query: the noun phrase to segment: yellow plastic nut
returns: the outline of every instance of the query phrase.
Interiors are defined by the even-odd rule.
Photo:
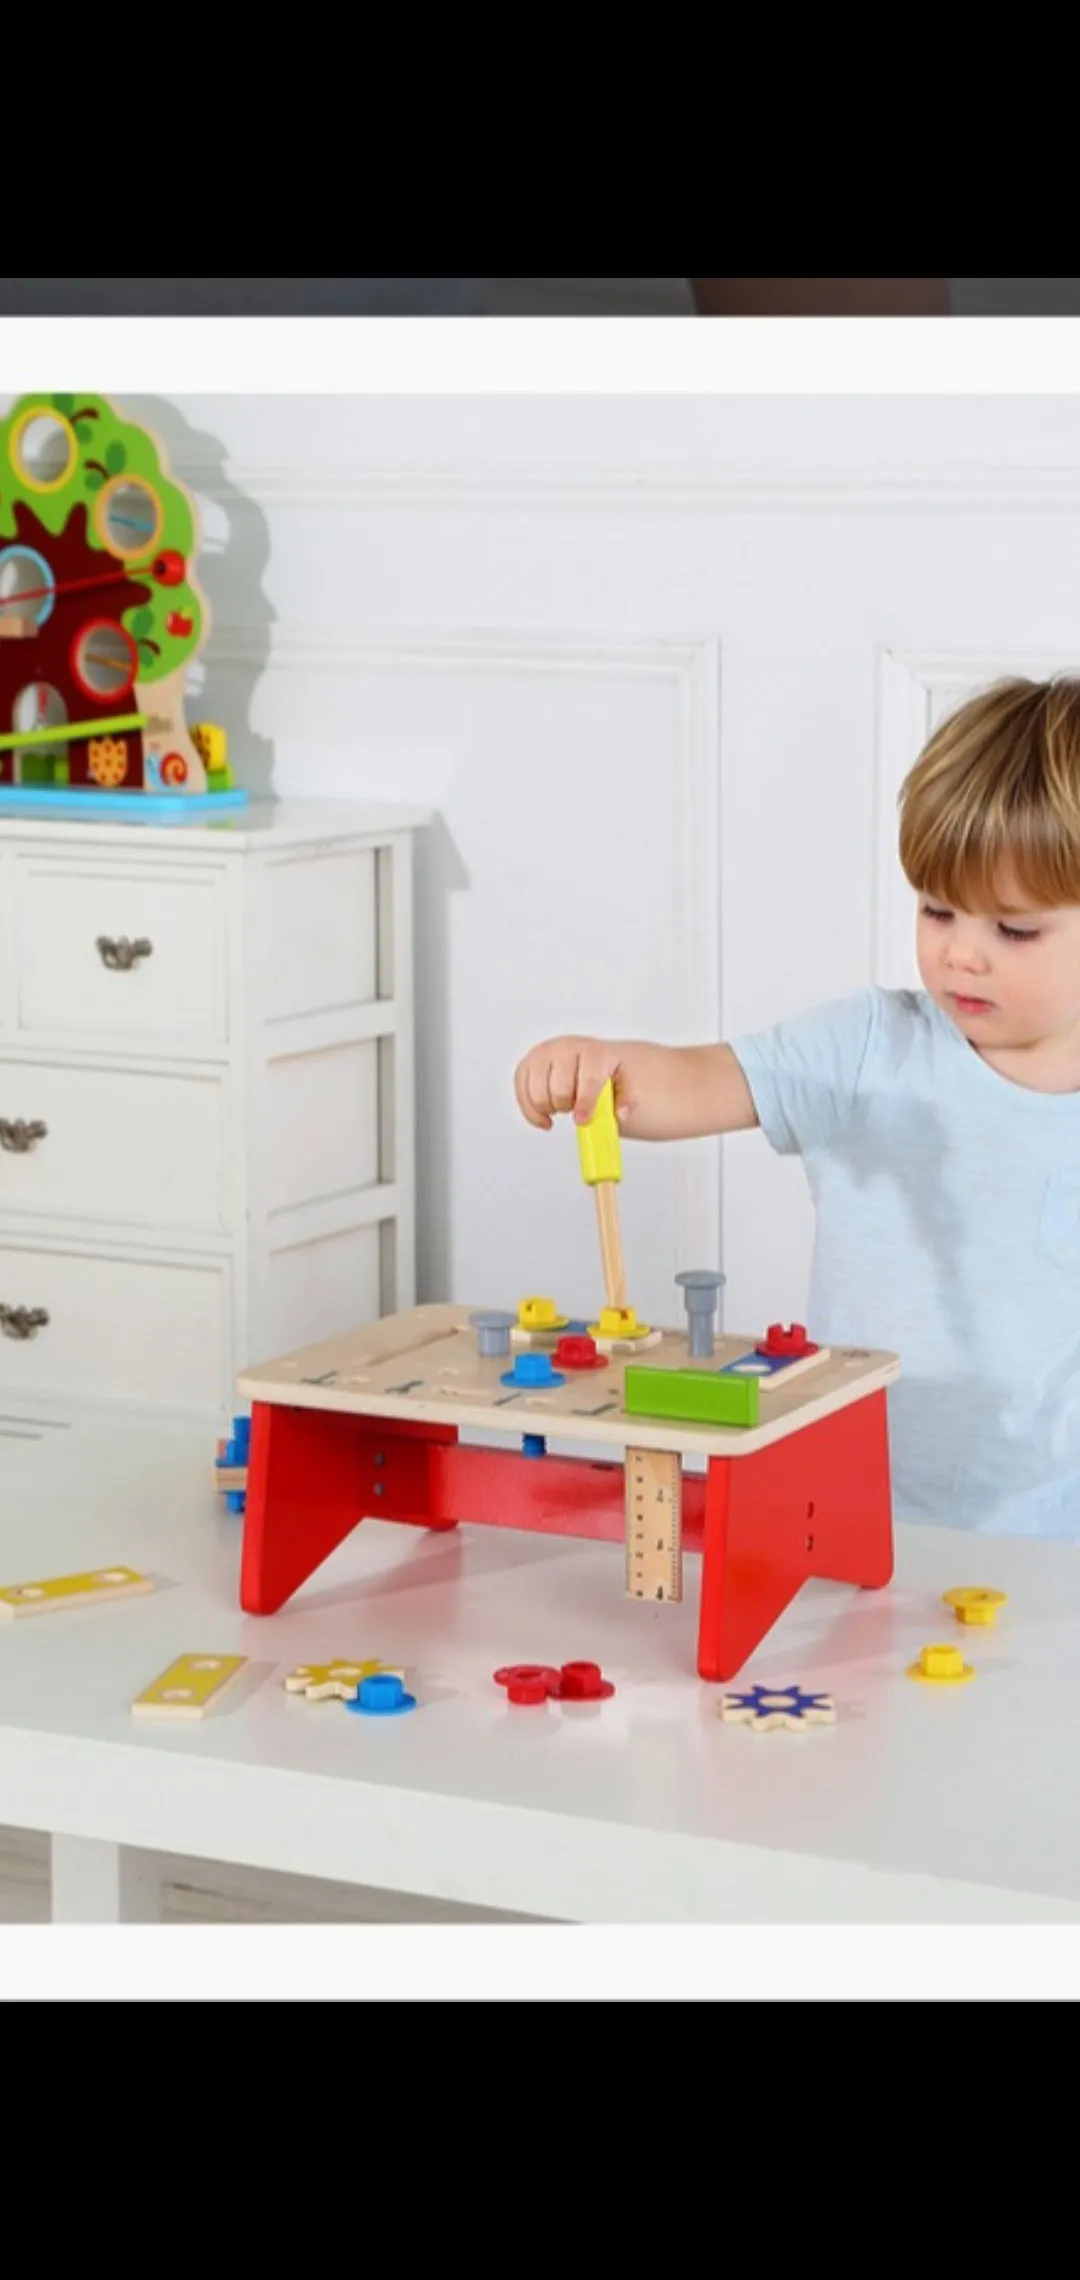
[[[620,1136],[614,1106],[613,1087],[610,1078],[604,1085],[589,1123],[578,1127],[577,1133],[582,1177],[587,1185],[619,1182],[621,1178]]]
[[[961,1650],[953,1645],[931,1644],[922,1649],[917,1663],[908,1666],[908,1677],[927,1683],[942,1684],[955,1684],[971,1679],[975,1674],[974,1668],[964,1662]]]
[[[943,1602],[953,1609],[959,1622],[965,1625],[990,1625],[996,1623],[998,1607],[1006,1603],[1007,1594],[983,1587],[958,1587],[943,1594]]]
[[[630,1307],[622,1308],[605,1307],[601,1311],[599,1321],[589,1327],[591,1336],[606,1340],[637,1339],[648,1335],[648,1326],[638,1321],[635,1309]]]
[[[570,1318],[561,1316],[554,1301],[546,1297],[528,1297],[519,1304],[518,1322],[521,1329],[533,1331],[558,1330],[564,1327]]]

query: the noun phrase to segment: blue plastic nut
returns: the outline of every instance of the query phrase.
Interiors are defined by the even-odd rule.
[[[236,1416],[233,1421],[233,1435],[226,1441],[223,1454],[217,1461],[217,1470],[246,1468],[250,1461],[251,1416]],[[225,1500],[226,1510],[231,1514],[244,1516],[246,1509],[246,1492],[242,1490],[226,1491]]]
[[[522,1449],[522,1455],[527,1458],[541,1458],[547,1455],[547,1445],[545,1437],[541,1435],[527,1434],[523,1436]]]
[[[346,1709],[355,1714],[378,1717],[395,1716],[416,1709],[416,1698],[406,1692],[402,1682],[397,1676],[389,1674],[374,1674],[362,1680],[356,1697],[345,1704]]]
[[[246,1466],[250,1460],[251,1416],[239,1416],[234,1418],[232,1435],[226,1442],[224,1453],[218,1462],[222,1469]]]
[[[555,1371],[547,1354],[540,1352],[524,1352],[517,1355],[512,1369],[501,1377],[502,1385],[525,1389],[532,1389],[557,1387],[566,1383],[565,1376]]]

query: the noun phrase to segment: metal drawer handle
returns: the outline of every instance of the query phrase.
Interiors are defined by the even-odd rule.
[[[45,1309],[10,1308],[0,1303],[0,1328],[5,1336],[15,1339],[24,1340],[34,1337],[39,1329],[49,1325],[49,1315]]]
[[[29,1123],[23,1120],[12,1122],[0,1118],[0,1145],[6,1152],[25,1153],[30,1151],[36,1143],[47,1136],[47,1124],[39,1121]]]
[[[98,937],[96,946],[104,964],[110,969],[125,971],[132,969],[139,960],[152,955],[153,945],[147,938],[141,938],[133,942],[124,937],[117,940],[106,937]]]

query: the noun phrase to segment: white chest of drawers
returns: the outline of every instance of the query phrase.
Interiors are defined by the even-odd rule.
[[[412,852],[423,811],[323,802],[262,802],[214,821],[160,825],[12,816],[0,819],[0,1409],[109,1403],[197,1415],[230,1415],[240,1367],[415,1302]]]

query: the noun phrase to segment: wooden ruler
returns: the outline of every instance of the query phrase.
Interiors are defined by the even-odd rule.
[[[625,1453],[626,1507],[626,1586],[629,1597],[658,1601],[682,1601],[681,1494],[681,1460],[679,1454],[628,1447]]]

